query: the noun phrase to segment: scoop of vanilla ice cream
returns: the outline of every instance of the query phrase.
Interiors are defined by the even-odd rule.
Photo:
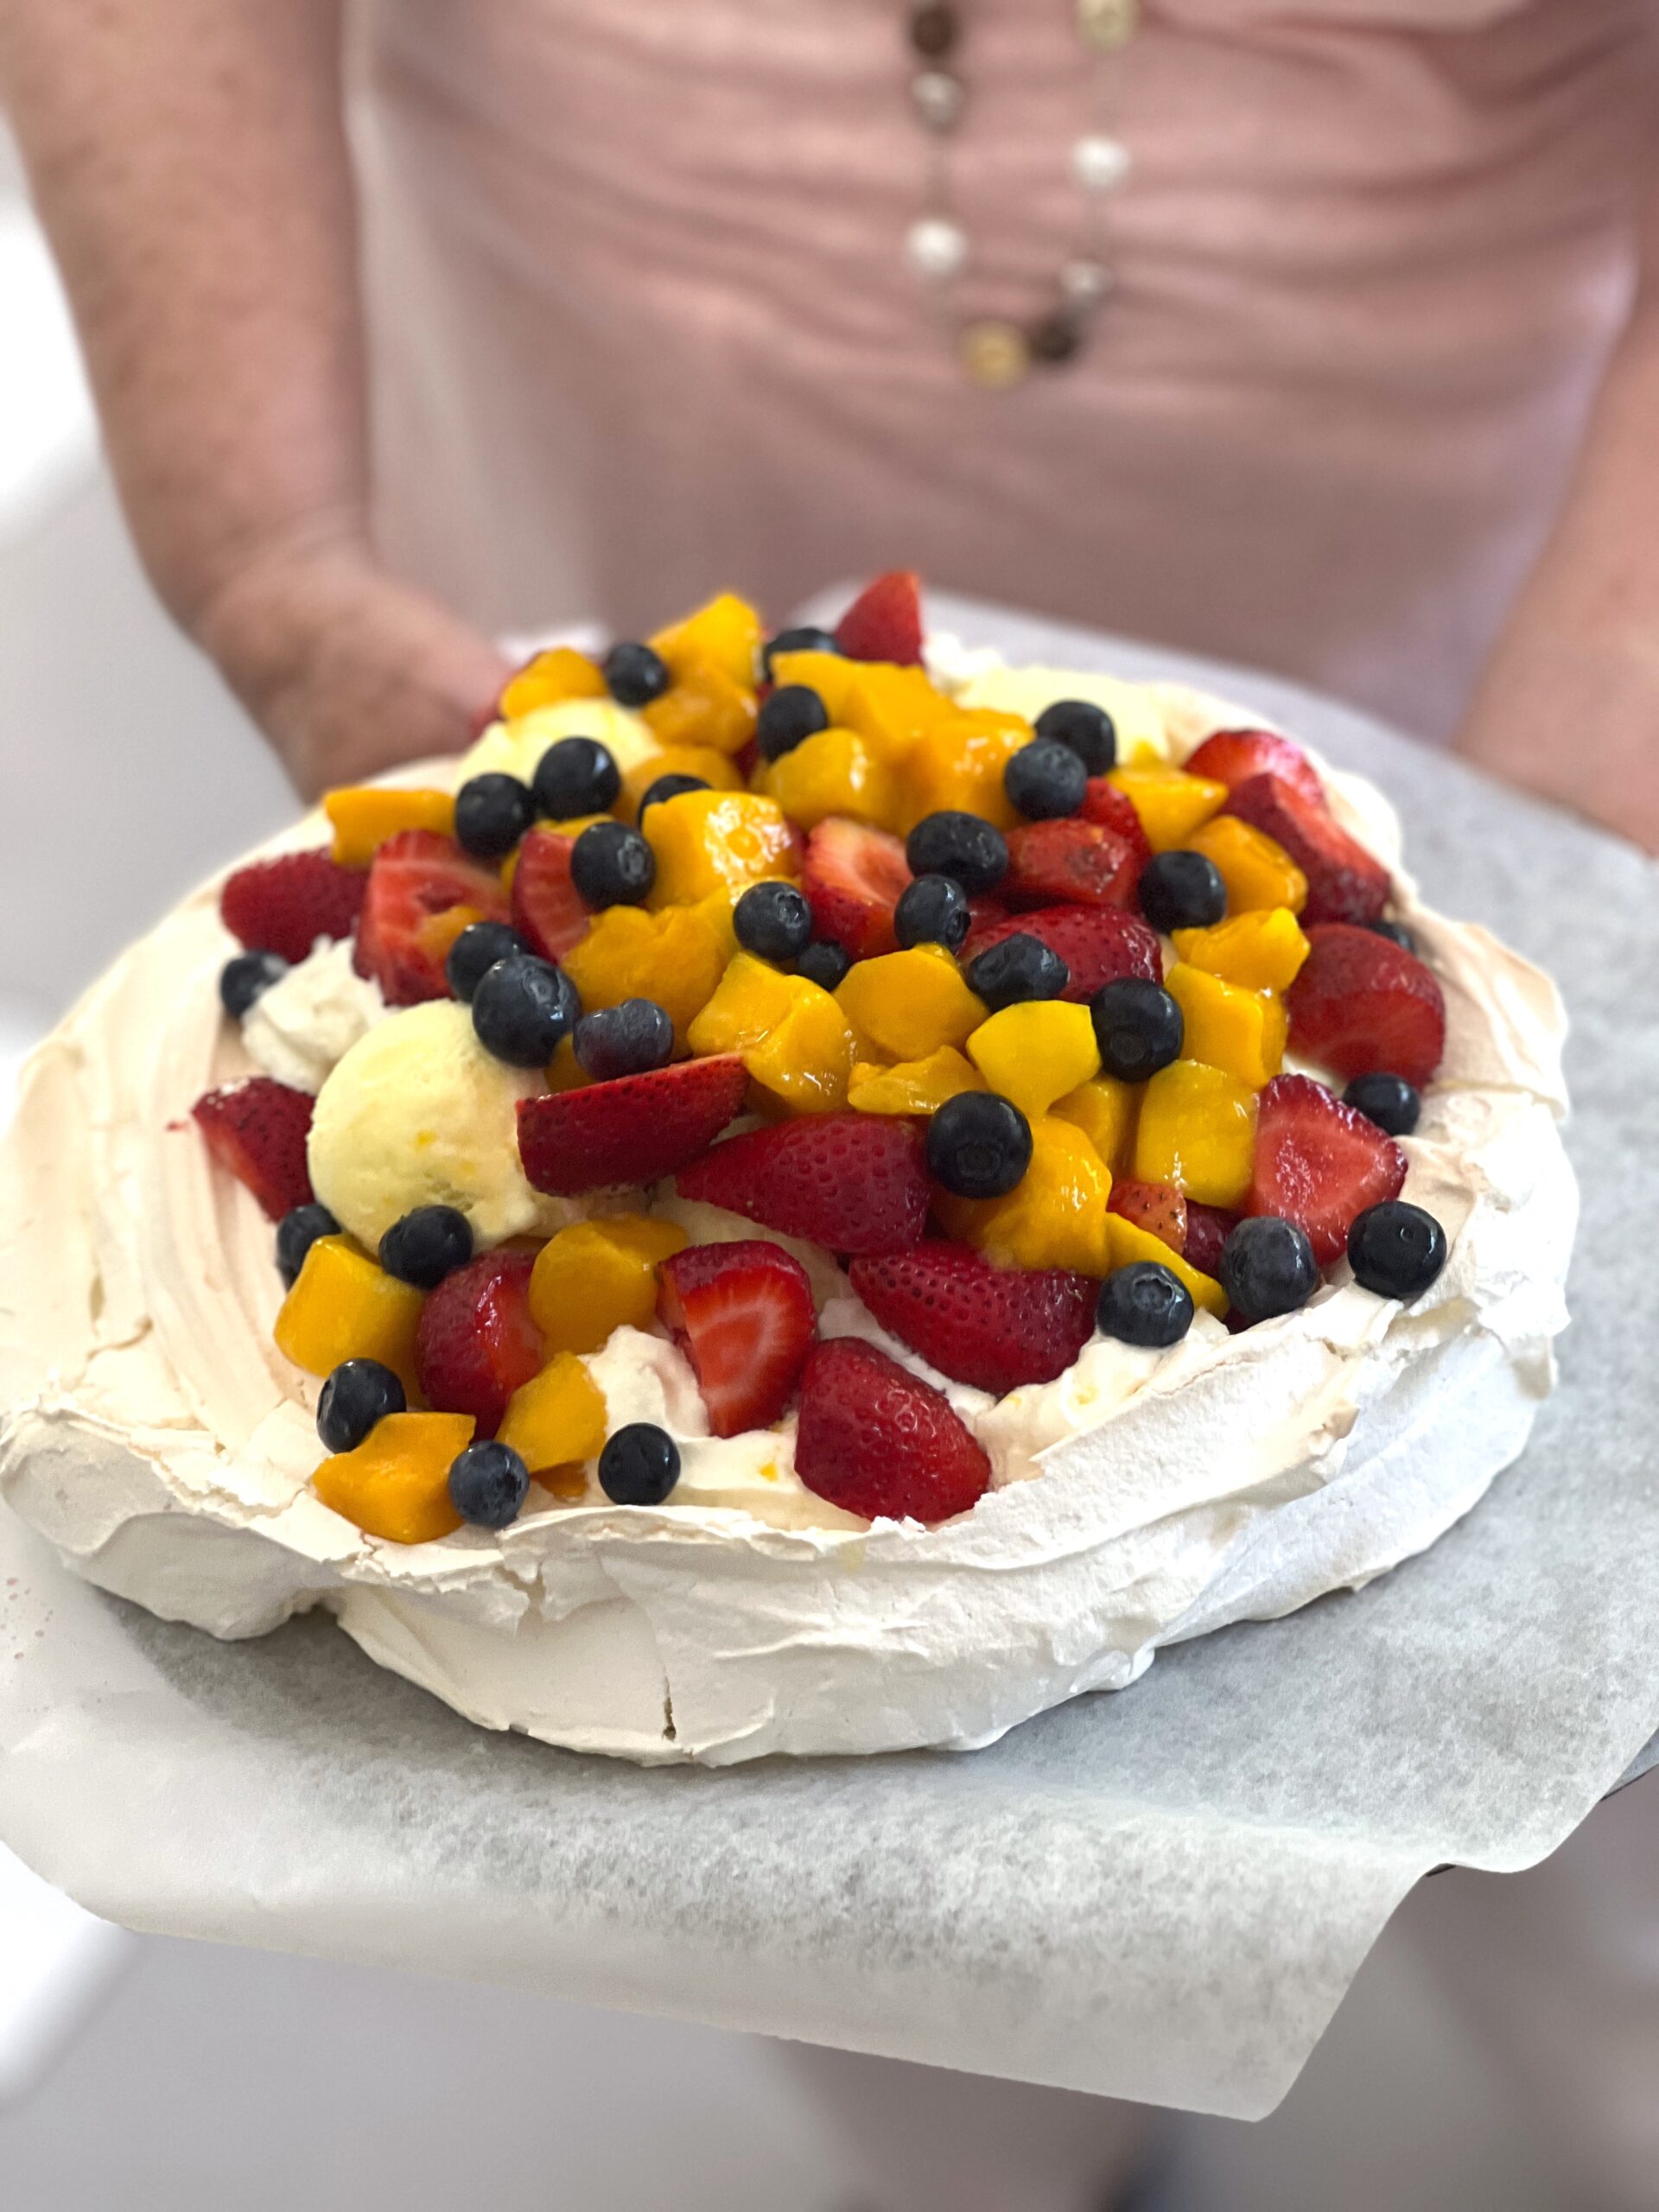
[[[573,736],[590,737],[605,745],[624,775],[640,761],[663,750],[660,743],[641,715],[607,699],[569,700],[538,709],[510,721],[496,721],[488,726],[461,760],[456,784],[486,772],[506,772],[529,783],[543,753],[556,741]]]

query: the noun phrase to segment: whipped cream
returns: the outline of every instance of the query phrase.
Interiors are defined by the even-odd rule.
[[[242,1043],[257,1067],[280,1082],[315,1095],[339,1061],[389,1012],[377,982],[359,976],[353,967],[353,941],[320,939],[308,955],[264,990],[242,1020]]]

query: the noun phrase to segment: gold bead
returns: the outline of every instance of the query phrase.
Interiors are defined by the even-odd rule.
[[[1099,51],[1109,51],[1122,48],[1134,37],[1139,23],[1139,0],[1077,0],[1077,18],[1079,35],[1085,43]]]
[[[974,383],[987,390],[1007,391],[1020,384],[1030,368],[1030,351],[1026,336],[1015,324],[1001,319],[984,318],[965,323],[959,335],[958,352],[964,372]]]

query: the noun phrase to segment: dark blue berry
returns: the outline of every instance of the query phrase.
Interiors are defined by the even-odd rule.
[[[1179,1057],[1185,1031],[1181,1006],[1163,986],[1139,977],[1119,978],[1104,985],[1089,1002],[1103,1073],[1122,1081],[1144,1081]]]
[[[948,875],[934,874],[915,876],[899,896],[893,919],[897,944],[903,949],[926,943],[938,943],[954,952],[965,940],[972,920],[968,899],[961,886]]]
[[[543,753],[534,772],[532,789],[535,807],[540,816],[556,821],[571,820],[578,817],[607,812],[615,802],[620,789],[620,774],[613,757],[604,745],[592,738],[575,736],[556,741]]]
[[[706,779],[690,774],[671,772],[658,778],[647,786],[640,799],[638,810],[638,820],[642,823],[646,810],[651,805],[688,792],[709,789]]]
[[[969,987],[993,1012],[1018,1002],[1058,997],[1070,984],[1070,969],[1065,960],[1043,941],[1028,931],[1017,931],[980,953],[969,962],[966,973]]]
[[[415,1209],[400,1217],[383,1234],[378,1249],[379,1262],[387,1274],[429,1291],[473,1257],[474,1240],[469,1221],[459,1210],[445,1205],[428,1205]]]
[[[579,834],[570,850],[571,880],[580,895],[590,906],[601,909],[621,904],[639,905],[647,897],[655,881],[656,861],[652,849],[640,830],[613,821],[594,822]]]
[[[761,658],[765,677],[769,681],[773,680],[773,656],[782,653],[812,652],[839,654],[840,649],[832,632],[810,626],[800,626],[781,631],[768,640],[762,648]]]
[[[1344,1102],[1392,1137],[1410,1135],[1417,1127],[1421,1108],[1421,1096],[1416,1088],[1402,1077],[1381,1071],[1358,1076],[1349,1084],[1344,1094]]]
[[[327,1450],[336,1453],[352,1451],[365,1440],[381,1417],[406,1410],[406,1396],[403,1383],[394,1370],[371,1358],[353,1358],[338,1364],[324,1382],[318,1405],[315,1427]]]
[[[327,1207],[314,1202],[294,1208],[283,1217],[276,1234],[276,1261],[283,1284],[290,1287],[296,1280],[311,1245],[322,1236],[340,1234],[340,1224]]]
[[[774,690],[760,709],[756,726],[756,741],[762,756],[772,761],[792,751],[807,738],[830,728],[830,716],[819,693],[806,685],[786,684]]]
[[[496,1440],[479,1440],[467,1446],[451,1464],[448,1481],[448,1494],[454,1509],[467,1524],[498,1530],[508,1527],[518,1516],[528,1491],[530,1478],[525,1461],[517,1451]]]
[[[664,1007],[646,998],[637,997],[583,1016],[576,1022],[573,1033],[574,1055],[588,1074],[598,1083],[654,1071],[668,1065],[674,1051],[674,1024]]]
[[[1214,863],[1206,855],[1190,850],[1168,850],[1157,855],[1145,866],[1140,879],[1138,897],[1142,914],[1154,927],[1167,934],[1177,929],[1212,926],[1224,917],[1227,902],[1226,887]]]
[[[512,851],[535,819],[537,804],[529,786],[511,774],[489,771],[467,779],[455,793],[455,838],[470,854],[486,861],[499,861]]]
[[[1220,1261],[1220,1280],[1234,1308],[1248,1321],[1260,1321],[1303,1307],[1320,1284],[1320,1271],[1307,1236],[1300,1227],[1277,1216],[1260,1216],[1241,1220],[1228,1234]]]
[[[289,963],[273,951],[251,950],[231,957],[220,971],[219,988],[222,1005],[228,1014],[239,1021],[265,989],[288,971]]]
[[[1089,776],[1100,776],[1115,766],[1116,759],[1116,733],[1111,716],[1102,708],[1084,700],[1061,700],[1048,706],[1037,719],[1034,726],[1037,736],[1063,743],[1079,756]]]
[[[473,1025],[480,1042],[497,1058],[514,1065],[543,1066],[582,1011],[575,987],[557,967],[531,954],[514,954],[495,963],[478,982],[472,1001]]]
[[[469,925],[458,934],[445,960],[446,978],[458,1000],[470,1003],[480,981],[491,966],[513,954],[529,954],[531,950],[527,941],[511,925],[495,921],[481,921]]]
[[[842,947],[833,940],[824,939],[810,944],[797,960],[797,973],[828,991],[834,991],[844,978],[851,964],[850,957]]]
[[[930,814],[915,825],[906,839],[906,860],[913,875],[939,873],[951,877],[972,897],[993,891],[1008,867],[1008,849],[1001,831],[985,819],[967,812],[946,810]]]
[[[1141,1261],[1117,1268],[1102,1282],[1096,1306],[1096,1323],[1102,1332],[1130,1344],[1148,1348],[1164,1348],[1183,1338],[1192,1325],[1195,1307],[1189,1291],[1170,1268],[1156,1262]]]
[[[1077,753],[1057,739],[1039,738],[1012,755],[1004,771],[1005,791],[1011,804],[1028,820],[1063,818],[1076,815],[1084,803],[1089,772]]]
[[[613,645],[604,658],[603,673],[613,700],[630,709],[641,708],[664,695],[671,684],[671,672],[661,657],[650,645],[634,641],[622,641]]]
[[[597,1462],[600,1487],[614,1503],[640,1505],[657,1505],[667,1498],[675,1486],[680,1472],[680,1453],[673,1438],[655,1424],[641,1422],[625,1426],[608,1439]]]
[[[797,959],[811,944],[812,911],[804,893],[794,885],[779,880],[766,880],[751,885],[738,899],[733,911],[733,927],[739,945],[761,959],[779,963]]]
[[[990,1092],[964,1092],[947,1101],[932,1116],[927,1128],[925,1153],[928,1173],[947,1190],[963,1198],[988,1198],[1003,1196],[1018,1184],[1032,1162],[1033,1135],[1025,1114],[1007,1098]]]
[[[1395,943],[1408,952],[1416,954],[1416,942],[1413,933],[1402,925],[1390,920],[1378,919],[1364,925],[1369,931]]]
[[[1446,1263],[1448,1247],[1444,1228],[1434,1216],[1411,1203],[1396,1199],[1376,1204],[1361,1212],[1348,1230],[1347,1254],[1357,1281],[1379,1296],[1406,1300],[1416,1299],[1433,1283]]]

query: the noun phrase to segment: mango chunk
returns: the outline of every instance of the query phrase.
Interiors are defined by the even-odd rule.
[[[1100,1074],[1057,1100],[1052,1110],[1054,1116],[1074,1124],[1088,1136],[1103,1161],[1115,1176],[1127,1173],[1140,1101],[1140,1087]]]
[[[1279,843],[1260,830],[1234,816],[1218,816],[1198,827],[1186,839],[1187,848],[1205,854],[1217,868],[1227,888],[1229,914],[1235,915],[1258,909],[1287,907],[1294,917],[1304,909],[1308,888],[1306,875]]]
[[[308,1249],[299,1274],[280,1307],[273,1328],[274,1341],[283,1356],[308,1373],[322,1378],[347,1358],[372,1358],[397,1371],[411,1397],[416,1392],[415,1337],[423,1303],[423,1292],[388,1274],[346,1236],[318,1238]]]
[[[1194,1268],[1149,1231],[1120,1215],[1109,1214],[1107,1221],[1111,1269],[1148,1260],[1168,1268],[1185,1287],[1197,1306],[1224,1320],[1230,1303],[1220,1283]]]
[[[1192,847],[1192,833],[1218,810],[1228,797],[1228,787],[1217,780],[1193,775],[1166,765],[1151,763],[1111,770],[1107,779],[1129,798],[1154,852]]]
[[[812,735],[766,767],[764,787],[798,825],[809,830],[833,814],[887,828],[896,819],[897,794],[889,770],[874,758],[867,742],[849,729],[832,727]]]
[[[587,656],[569,646],[558,646],[537,653],[507,682],[499,696],[497,710],[503,720],[513,721],[540,708],[557,705],[569,700],[605,699],[608,688],[601,667]]]
[[[649,641],[676,677],[686,662],[698,660],[715,667],[734,683],[753,690],[759,670],[759,653],[765,635],[760,616],[753,605],[734,594],[724,592],[677,623],[655,633]]]
[[[604,1395],[580,1359],[572,1351],[562,1351],[511,1396],[498,1431],[498,1440],[518,1452],[532,1475],[543,1479],[551,1471],[596,1458],[606,1442],[608,1414]],[[543,1483],[559,1495],[569,1495],[569,1485]]]
[[[436,1541],[455,1531],[462,1523],[448,1497],[448,1480],[451,1463],[472,1440],[476,1422],[471,1415],[407,1412],[382,1416],[362,1445],[325,1459],[313,1475],[313,1488],[321,1502],[370,1535],[405,1545]]]
[[[583,1353],[600,1351],[617,1327],[647,1328],[655,1316],[658,1265],[686,1245],[686,1233],[672,1222],[639,1215],[600,1217],[571,1224],[551,1237],[537,1256],[527,1293],[531,1313],[552,1352]]]
[[[1193,1059],[1236,1075],[1253,1090],[1259,1090],[1281,1071],[1287,1030],[1287,1016],[1281,1001],[1223,980],[1201,969],[1179,962],[1166,976],[1166,987],[1182,1008],[1185,1022],[1184,1052]]]
[[[719,988],[689,1029],[689,1044],[698,1057],[728,1052],[740,1053],[753,1080],[785,1108],[793,1112],[828,1112],[844,1106],[858,1046],[855,1032],[835,998],[806,978],[785,975],[747,953],[740,952],[728,964]]]
[[[367,785],[339,787],[324,793],[323,809],[334,830],[332,858],[342,866],[366,867],[380,845],[401,831],[418,829],[453,836],[455,805],[453,794],[430,787],[385,788]]]
[[[630,823],[637,819],[639,804],[646,791],[658,778],[671,774],[694,775],[716,791],[743,789],[743,779],[731,757],[705,745],[677,745],[643,757],[624,773],[617,813]]]
[[[1055,1116],[1043,1116],[1033,1123],[1033,1159],[1023,1179],[1005,1197],[989,1200],[963,1199],[935,1188],[934,1209],[950,1236],[975,1245],[996,1264],[1031,1269],[1065,1268],[1099,1277],[1109,1270],[1110,1173],[1082,1129]]]
[[[854,664],[859,671],[842,708],[846,725],[864,739],[874,756],[891,768],[906,760],[930,730],[957,715],[955,703],[937,690],[923,669],[887,664]]]
[[[906,832],[925,816],[938,810],[961,810],[976,814],[1006,830],[1020,819],[1003,788],[1007,760],[1033,740],[1031,726],[1020,717],[992,709],[957,709],[929,728],[925,743],[917,743],[902,765],[898,830]]]
[[[856,1029],[894,1063],[922,1059],[945,1046],[960,1047],[986,1020],[988,1009],[963,981],[954,957],[941,945],[924,944],[856,963],[838,987],[835,997]]]
[[[1237,1209],[1250,1185],[1257,1111],[1256,1092],[1234,1074],[1184,1058],[1160,1071],[1145,1084],[1134,1147],[1134,1173],[1137,1179],[1173,1184],[1186,1197],[1205,1205]]]
[[[754,734],[758,709],[753,688],[737,682],[717,664],[687,656],[673,670],[674,680],[669,690],[639,710],[657,743],[664,747],[694,747],[711,748],[725,755],[741,752]]]
[[[1100,1058],[1089,1007],[1053,1000],[1018,1002],[996,1012],[969,1036],[966,1050],[992,1090],[1007,1096],[1031,1119],[1046,1114],[1058,1100],[1100,1073]]]
[[[775,654],[772,658],[773,683],[776,686],[801,685],[816,691],[822,700],[832,724],[850,727],[847,715],[864,665],[836,653],[805,651]]]
[[[987,1087],[976,1069],[960,1052],[944,1046],[924,1058],[888,1066],[866,1062],[855,1065],[849,1087],[848,1105],[857,1111],[901,1116],[930,1116],[950,1098],[968,1090],[980,1090]]]
[[[794,879],[800,872],[797,834],[775,800],[750,792],[710,791],[684,793],[650,808],[642,828],[657,861],[657,880],[648,904],[654,909],[699,901],[721,890],[738,893],[753,882],[771,877]]]
[[[674,1023],[678,1049],[685,1050],[691,1024],[715,992],[735,947],[728,899],[719,893],[696,904],[667,907],[658,912],[620,904],[595,914],[585,935],[561,962],[588,1012],[614,1006],[632,996],[650,997],[665,1008]],[[661,810],[654,807],[648,813],[647,821]]]
[[[1248,989],[1283,993],[1294,979],[1310,950],[1308,941],[1289,907],[1277,906],[1238,912],[1213,927],[1174,931],[1173,943],[1180,962]]]

